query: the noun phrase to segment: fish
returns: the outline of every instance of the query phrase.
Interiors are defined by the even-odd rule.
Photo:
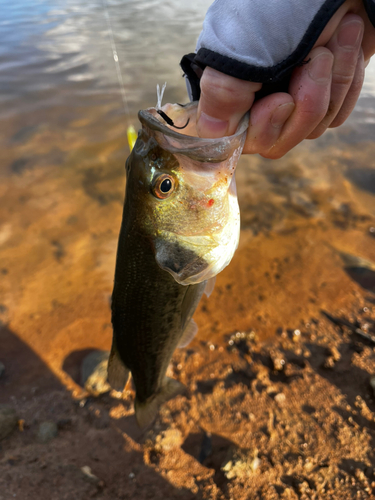
[[[175,348],[187,345],[197,332],[197,326],[192,318],[204,292],[208,295],[212,290],[216,275],[229,264],[238,245],[240,230],[240,217],[235,184],[235,169],[242,150],[248,125],[248,117],[244,117],[234,135],[218,139],[204,139],[197,136],[196,127],[197,101],[186,105],[171,104],[139,111],[138,117],[142,125],[133,149],[126,162],[126,178],[125,199],[117,252],[114,283],[111,303],[113,334],[112,345],[108,363],[108,381],[114,390],[123,391],[131,374],[135,389],[134,409],[138,425],[142,428],[153,422],[162,403],[185,391],[185,385],[165,375]]]

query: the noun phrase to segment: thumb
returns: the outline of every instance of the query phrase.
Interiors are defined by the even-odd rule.
[[[251,107],[254,100],[255,92],[259,90],[263,84],[241,80],[221,73],[209,67],[206,67],[200,81],[201,95],[198,106],[197,121],[197,132],[200,137],[209,138],[216,138],[231,135],[235,132],[240,121],[243,116]]]

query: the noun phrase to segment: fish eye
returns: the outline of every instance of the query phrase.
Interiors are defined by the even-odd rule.
[[[153,187],[153,194],[160,199],[164,199],[170,196],[174,190],[175,184],[174,178],[167,174],[163,174],[158,176],[154,182]]]
[[[160,185],[160,191],[165,194],[169,192],[172,188],[172,183],[171,179],[167,178],[162,181]]]

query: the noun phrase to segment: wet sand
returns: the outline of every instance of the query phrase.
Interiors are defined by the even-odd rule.
[[[366,167],[371,164],[372,145],[341,145],[340,152],[298,150],[276,164],[254,157],[241,159],[237,176],[242,219],[241,243],[230,266],[218,276],[214,293],[200,303],[195,317],[200,332],[187,348],[176,351],[169,373],[187,386],[187,393],[165,404],[157,420],[147,432],[141,432],[135,424],[132,389],[121,395],[112,392],[95,399],[79,385],[81,360],[92,349],[109,350],[111,336],[109,301],[112,287],[115,253],[122,208],[126,147],[120,140],[75,147],[49,166],[35,165],[16,171],[10,160],[2,182],[1,243],[1,357],[6,369],[0,380],[0,402],[10,404],[24,423],[0,444],[0,491],[21,499],[132,498],[343,498],[370,498],[375,488],[373,444],[375,401],[369,380],[375,368],[374,344],[329,321],[322,310],[375,334],[375,281],[373,271],[347,267],[339,252],[345,252],[375,262],[373,184],[354,183],[350,165],[356,160]],[[38,427],[46,420],[58,425],[58,435],[46,444],[38,442]],[[28,139],[37,151],[38,136]],[[51,145],[47,138],[39,137],[40,145]],[[96,479],[81,471],[87,465]]]

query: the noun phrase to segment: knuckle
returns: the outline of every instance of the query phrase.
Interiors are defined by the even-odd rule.
[[[242,102],[240,92],[236,90],[225,84],[216,82],[208,82],[201,86],[202,95],[209,101],[224,103],[226,107],[231,107],[236,104]]]
[[[349,71],[338,73],[340,72],[333,73],[332,78],[332,85],[334,85],[338,87],[343,87],[345,88],[350,86],[353,80],[354,71],[353,67],[353,71]]]
[[[319,108],[317,107],[314,109],[306,109],[300,110],[300,113],[301,127],[305,126],[306,129],[310,128],[311,126],[316,125],[326,116],[328,110],[326,106],[323,110],[323,108]]]

